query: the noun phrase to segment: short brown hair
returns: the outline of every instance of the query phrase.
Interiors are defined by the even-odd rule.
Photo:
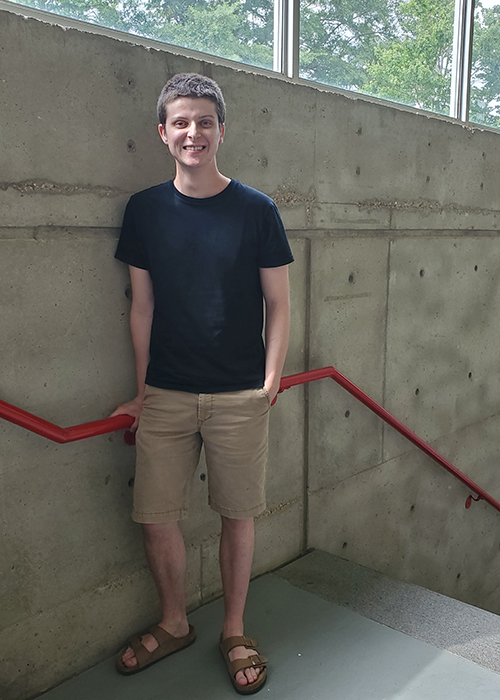
[[[218,120],[221,126],[225,123],[226,113],[226,108],[221,89],[215,81],[210,78],[194,73],[181,73],[173,76],[166,84],[163,88],[158,99],[157,108],[158,118],[160,123],[165,127],[167,112],[167,105],[171,102],[181,97],[202,98],[209,99],[215,104]]]

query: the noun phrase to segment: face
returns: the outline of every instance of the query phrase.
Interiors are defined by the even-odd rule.
[[[215,105],[211,100],[204,98],[197,98],[181,97],[168,104],[165,128],[160,124],[158,128],[162,140],[168,147],[178,166],[193,168],[198,168],[213,162],[219,146],[223,139],[224,133],[224,125],[220,127],[217,116]]]

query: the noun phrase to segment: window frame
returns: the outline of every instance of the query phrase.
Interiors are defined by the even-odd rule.
[[[433,115],[438,118],[446,115],[414,107],[388,99],[380,98],[299,77],[300,11],[300,0],[274,0],[273,69],[258,67],[195,50],[140,36],[78,19],[68,17],[8,0],[0,0],[0,9],[44,21],[50,21],[61,26],[108,36],[131,43],[168,51],[191,58],[205,61],[211,58],[219,64],[231,68],[245,69],[252,72],[269,76],[279,76],[294,83],[311,86],[315,85],[332,92],[349,95],[356,94],[376,103],[395,105],[404,110]],[[453,58],[449,117],[469,125],[473,40],[475,5],[475,0],[455,0],[454,23]],[[477,127],[498,132],[498,128],[477,123]]]

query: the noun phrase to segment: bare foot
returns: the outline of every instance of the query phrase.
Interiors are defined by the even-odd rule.
[[[188,634],[189,630],[189,626],[186,620],[185,624],[180,624],[176,627],[172,628],[160,623],[157,625],[173,636],[179,638]],[[147,634],[141,637],[141,642],[148,652],[152,652],[160,645],[152,634]],[[122,657],[123,664],[129,668],[132,668],[138,664],[132,647],[128,647]]]
[[[255,669],[250,667],[242,671],[238,671],[235,677],[236,682],[240,685],[244,686],[252,683],[256,681],[262,669],[260,668]],[[242,646],[239,646],[229,651],[228,656],[231,661],[248,658],[258,653],[256,650],[247,648]]]

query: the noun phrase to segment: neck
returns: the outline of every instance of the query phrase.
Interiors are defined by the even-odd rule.
[[[175,188],[184,195],[196,198],[206,198],[217,195],[225,189],[229,183],[230,179],[221,174],[215,164],[209,169],[202,168],[189,170],[181,168],[177,163],[176,175],[174,181]]]

